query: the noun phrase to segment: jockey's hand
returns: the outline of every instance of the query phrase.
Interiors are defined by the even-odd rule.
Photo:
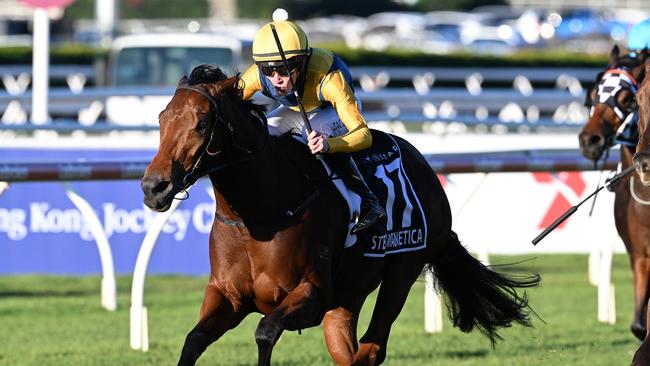
[[[329,149],[329,145],[327,141],[327,137],[323,135],[316,131],[312,130],[312,131],[308,136],[308,145],[312,154],[318,154],[327,153]]]

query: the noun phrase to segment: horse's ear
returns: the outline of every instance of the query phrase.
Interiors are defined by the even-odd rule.
[[[215,96],[227,93],[231,93],[233,91],[238,87],[239,83],[239,77],[233,77],[215,82],[201,84],[208,91],[210,95]]]
[[[618,59],[620,54],[620,50],[618,46],[619,45],[614,45],[610,54],[608,65],[614,65]]]
[[[650,55],[648,52],[648,50],[647,45],[646,47],[638,52],[637,51],[637,56],[641,63],[642,62],[647,62],[648,58]]]
[[[189,80],[185,74],[179,81],[177,85],[178,86],[187,86],[189,84]]]
[[[223,88],[220,82],[215,82],[211,83],[206,83],[201,85],[207,90],[210,95],[214,97],[222,93]]]

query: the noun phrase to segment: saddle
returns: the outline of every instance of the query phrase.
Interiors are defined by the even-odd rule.
[[[426,249],[427,237],[427,227],[422,206],[414,190],[409,177],[405,173],[402,162],[402,154],[396,140],[389,134],[375,130],[371,130],[373,142],[371,147],[362,151],[351,154],[369,187],[384,206],[387,215],[370,228],[362,231],[355,235],[349,231],[355,223],[359,213],[360,199],[358,195],[345,187],[341,179],[332,181],[348,204],[350,216],[350,221],[346,238],[345,247],[349,247],[359,242],[364,246],[364,255],[368,257],[382,257],[388,254]]]

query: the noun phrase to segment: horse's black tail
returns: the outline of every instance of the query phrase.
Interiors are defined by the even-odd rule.
[[[436,287],[446,294],[445,301],[454,325],[464,332],[470,332],[476,327],[482,333],[489,337],[493,346],[497,340],[502,339],[496,331],[501,327],[509,327],[513,322],[527,326],[531,326],[529,315],[532,310],[529,306],[526,294],[520,295],[515,291],[520,288],[534,287],[539,284],[540,278],[538,274],[516,278],[503,275],[492,270],[470,255],[466,249],[462,246],[456,234],[452,231],[447,245],[443,251],[432,259],[426,270],[431,270],[436,281]]]

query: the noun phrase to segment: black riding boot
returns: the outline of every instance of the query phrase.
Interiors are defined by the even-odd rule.
[[[325,160],[336,175],[342,179],[346,186],[356,193],[361,197],[361,209],[360,216],[356,225],[352,228],[351,232],[356,233],[373,225],[379,219],[387,214],[375,195],[370,189],[364,180],[355,163],[349,154],[339,153],[334,154],[324,154]]]

